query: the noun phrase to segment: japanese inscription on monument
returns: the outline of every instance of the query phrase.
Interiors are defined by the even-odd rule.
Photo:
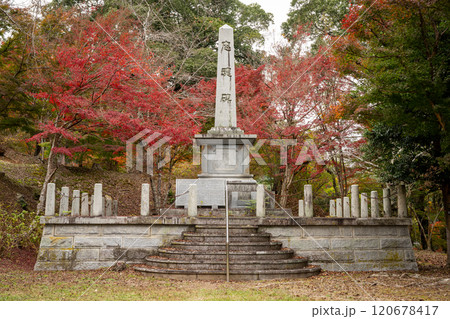
[[[236,104],[235,81],[234,50],[233,29],[227,25],[225,25],[219,29],[219,38],[217,76],[216,98],[215,119],[215,127],[223,127],[228,128],[237,126],[236,117]]]

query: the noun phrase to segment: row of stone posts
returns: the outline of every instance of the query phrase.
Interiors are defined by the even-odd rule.
[[[369,214],[369,198],[367,193],[359,193],[359,185],[351,185],[351,197],[345,196],[342,201],[341,198],[330,200],[330,216],[334,217],[355,218],[380,218],[378,193],[375,191],[370,192],[370,217]],[[314,217],[313,208],[313,192],[312,185],[304,185],[304,199],[299,201],[299,217]],[[398,218],[403,218],[407,217],[406,193],[405,185],[399,185],[397,188]],[[197,216],[197,206],[198,197],[196,184],[190,184],[188,191],[188,216]],[[263,184],[258,184],[256,195],[256,217],[265,217],[265,192]],[[150,184],[142,184],[141,197],[141,216],[147,216],[150,212]],[[392,217],[391,196],[389,187],[383,190],[383,207],[384,217]]]
[[[109,195],[103,196],[102,193],[102,184],[99,183],[94,185],[94,195],[90,197],[88,193],[82,193],[78,190],[73,190],[71,206],[69,210],[70,200],[70,191],[69,187],[61,187],[61,196],[59,206],[59,216],[64,216],[64,215],[88,217],[91,216],[117,216],[118,212],[118,201],[112,199]],[[56,199],[56,188],[54,183],[48,183],[47,186],[45,210],[45,216],[54,216],[57,204]]]
[[[330,205],[329,212],[331,217],[358,218],[380,218],[378,192],[373,190],[370,194],[370,217],[369,214],[369,198],[367,193],[359,193],[359,185],[351,185],[351,198],[347,196],[342,199],[338,198],[334,200],[330,200]],[[402,218],[407,218],[406,190],[405,185],[397,185],[397,200],[398,212],[397,217]],[[390,189],[386,187],[383,191],[383,196],[382,200],[383,204],[383,213],[384,217],[392,217],[391,196]]]
[[[192,217],[197,216],[198,197],[197,186],[196,184],[190,184],[188,191],[188,216]],[[141,190],[141,208],[140,212],[141,216],[148,216],[150,213],[150,184],[143,183]],[[256,194],[256,217],[265,217],[265,190],[263,184],[258,184]]]

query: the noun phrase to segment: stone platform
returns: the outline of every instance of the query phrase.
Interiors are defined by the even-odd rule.
[[[297,255],[308,258],[310,263],[320,266],[323,270],[341,271],[361,271],[418,270],[415,259],[409,234],[410,218],[305,218],[267,217],[263,218],[238,216],[230,218],[231,225],[249,225],[258,226],[259,231],[270,234],[272,239],[282,243],[283,247],[290,249]],[[184,232],[193,232],[198,224],[223,224],[224,220],[219,212],[211,217],[183,217],[172,212],[172,216],[100,217],[41,217],[44,229],[35,270],[73,270],[96,269],[112,266],[118,259],[130,263],[144,263],[147,256],[156,254],[160,247],[168,245],[173,240],[181,238]]]

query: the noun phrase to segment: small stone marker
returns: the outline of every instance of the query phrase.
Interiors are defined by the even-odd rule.
[[[92,207],[92,215],[96,217],[98,216],[102,216],[103,214],[102,208],[103,208],[102,186],[102,184],[98,183],[96,183],[94,187],[94,191]]]
[[[59,211],[59,216],[62,216],[68,213],[69,209],[69,187],[62,187],[61,190],[60,206]]]
[[[350,210],[350,198],[347,196],[345,197],[344,198],[343,208],[344,212],[344,218],[349,218],[351,217]]]
[[[306,217],[313,217],[313,196],[312,185],[307,184],[307,185],[304,186],[304,197],[305,209],[305,213]]]
[[[372,191],[371,194],[371,217],[374,218],[379,218],[379,209],[378,192],[376,191]]]
[[[46,195],[45,212],[45,216],[54,216],[55,214],[55,206],[56,208],[55,201],[56,203],[55,194],[55,184],[53,183],[48,183],[47,186]]]
[[[305,217],[304,201],[305,200],[299,200],[298,204],[299,203],[298,211],[299,217]]]
[[[342,200],[341,198],[337,198],[336,201],[336,216],[339,217],[343,217],[343,209]]]
[[[359,185],[356,184],[351,186],[351,213],[352,217],[357,218],[361,217],[360,216],[359,197]]]
[[[368,202],[367,193],[361,193],[361,218],[367,218],[369,217],[368,212]]]
[[[406,218],[407,216],[407,211],[406,192],[406,188],[404,184],[401,184],[397,186],[397,199],[398,213],[398,217],[401,218]]]
[[[79,216],[80,214],[80,191],[78,190],[74,190],[73,193],[72,203],[71,212],[71,216]]]
[[[259,217],[265,217],[265,194],[264,185],[260,184],[257,185],[256,200],[256,216]]]
[[[330,200],[330,204],[329,213],[330,216],[335,217],[336,215],[336,201],[334,200]]]
[[[88,193],[82,193],[81,198],[81,216],[86,217],[90,216],[89,215],[89,197]]]
[[[197,193],[197,185],[195,184],[191,184],[189,188],[188,211],[188,216],[195,217],[193,216],[197,216],[197,202],[198,198]]]
[[[141,216],[148,216],[150,211],[150,186],[148,183],[144,183],[143,185],[142,183],[141,194],[141,208],[140,212]]]
[[[390,189],[388,188],[384,188],[383,191],[383,207],[384,217],[391,217],[392,213],[391,203],[390,198]]]

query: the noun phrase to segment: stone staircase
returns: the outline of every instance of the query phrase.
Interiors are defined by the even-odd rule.
[[[135,270],[150,276],[183,279],[226,280],[226,233],[225,225],[215,223],[197,224],[193,231],[184,232],[182,239],[173,240],[167,247],[159,247],[157,256],[147,256],[145,265],[136,266]],[[283,278],[300,278],[313,276],[320,272],[320,266],[308,265],[308,258],[296,257],[291,249],[283,248],[281,242],[271,241],[270,234],[259,231],[257,225],[230,224],[229,231],[230,280],[257,280]]]

